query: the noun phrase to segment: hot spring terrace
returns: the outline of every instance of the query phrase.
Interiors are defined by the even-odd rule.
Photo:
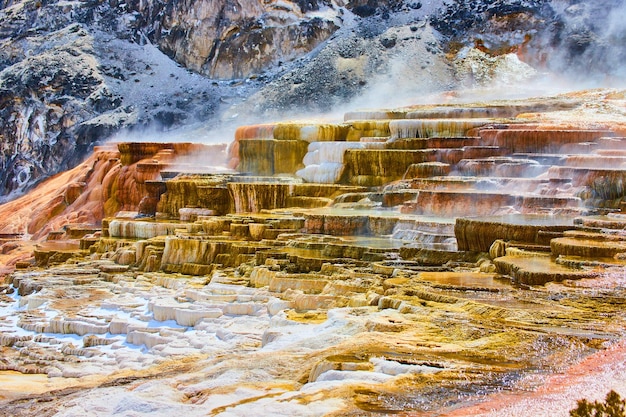
[[[127,143],[118,145],[122,165],[135,172],[134,204],[117,200],[115,206],[126,209],[103,221],[101,233],[83,238],[78,246],[121,265],[141,270],[203,275],[218,267],[238,267],[244,264],[290,270],[295,273],[320,272],[324,265],[339,262],[357,268],[376,268],[392,274],[397,269],[419,270],[421,266],[453,269],[450,265],[481,263],[481,271],[496,272],[517,282],[535,284],[578,277],[585,258],[602,258],[602,265],[621,266],[625,244],[618,230],[626,226],[620,214],[626,192],[626,139],[619,128],[609,123],[532,123],[519,114],[568,108],[568,102],[509,106],[412,108],[404,110],[347,113],[342,123],[290,122],[239,127],[227,153],[230,169],[219,169],[199,162],[181,163],[179,156],[202,152],[202,145],[181,144]],[[547,257],[544,267],[521,273],[524,257]],[[42,246],[35,255],[39,266],[63,256]],[[54,238],[79,234],[79,227],[70,227],[66,233],[50,234]],[[602,219],[601,227],[588,226],[591,218]]]
[[[235,409],[248,416],[252,407],[300,410],[334,410],[338,415],[424,413],[453,408],[474,395],[535,387],[545,377],[623,338],[626,258],[626,141],[622,123],[538,121],[538,113],[573,109],[574,103],[564,99],[504,105],[420,106],[405,109],[348,113],[341,123],[293,122],[240,127],[231,145],[123,143],[98,147],[79,173],[59,178],[64,187],[51,196],[28,224],[28,233],[40,239],[32,257],[21,258],[0,295],[0,372],[41,373],[53,381],[80,381],[82,377],[101,375],[106,387],[124,390],[124,401],[143,395],[138,375],[167,388],[172,403],[203,414]],[[15,249],[18,234],[3,234],[0,255]]]

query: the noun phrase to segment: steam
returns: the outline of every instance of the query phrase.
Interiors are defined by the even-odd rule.
[[[530,43],[522,45],[520,35],[516,33],[496,34],[482,33],[480,27],[464,32],[466,46],[458,51],[449,65],[444,51],[447,41],[425,21],[411,27],[413,31],[418,25],[417,41],[398,43],[396,54],[385,71],[372,78],[363,93],[342,108],[391,108],[415,104],[448,102],[452,96],[455,101],[528,98],[597,87],[620,88],[626,86],[626,67],[622,64],[626,59],[626,27],[622,24],[626,18],[626,1],[614,0],[607,2],[576,2],[552,1],[547,9],[543,9],[538,19],[544,18],[543,30],[529,30]],[[508,54],[491,56],[474,47],[474,40],[496,38],[498,42],[506,42],[508,36],[513,45],[519,45],[519,49]],[[408,27],[388,30],[383,36],[393,36],[405,40],[411,36]],[[441,94],[454,89],[454,95]]]
[[[622,0],[614,0],[603,2],[582,2],[570,5],[559,2],[552,2],[557,15],[563,22],[563,26],[555,32],[552,48],[546,44],[554,53],[552,57],[548,57],[548,69],[565,74],[572,82],[583,83],[583,87],[623,87],[626,83],[626,69],[623,64],[626,54],[624,46],[626,42],[626,28],[623,24],[626,14],[626,2]],[[550,34],[542,34],[546,37]]]
[[[195,123],[173,129],[168,129],[156,121],[147,126],[131,128],[120,132],[107,139],[107,143],[135,142],[144,143],[156,142],[161,143],[184,144],[188,143],[203,144],[203,147],[192,147],[190,152],[178,152],[172,160],[162,161],[168,165],[167,170],[171,172],[204,173],[223,173],[232,172],[228,165],[227,147],[232,143],[237,125],[233,123],[217,126],[206,123]]]

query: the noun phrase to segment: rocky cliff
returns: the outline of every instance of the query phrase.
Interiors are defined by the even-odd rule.
[[[83,159],[93,144],[123,130],[140,139],[139,131],[150,125],[150,140],[157,140],[168,129],[202,122],[202,133],[218,124],[250,122],[249,118],[282,117],[299,112],[304,106],[308,111],[326,112],[359,96],[362,103],[385,105],[407,96],[412,99],[429,92],[501,82],[508,84],[526,80],[548,70],[580,76],[587,82],[591,76],[613,80],[621,77],[624,32],[618,24],[626,9],[623,1],[613,0],[600,5],[568,1],[404,1],[398,0],[337,2],[332,0],[240,2],[234,0],[157,2],[153,1],[70,2],[25,0],[0,2],[0,135],[2,142],[0,157],[0,195],[5,201],[33,186],[39,180],[70,167]],[[189,140],[203,139],[197,130]]]

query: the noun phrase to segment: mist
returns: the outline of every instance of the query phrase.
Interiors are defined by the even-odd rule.
[[[567,80],[583,88],[602,87],[622,87],[626,85],[626,69],[623,64],[626,54],[625,44],[626,38],[626,28],[623,24],[626,14],[626,3],[622,0],[611,0],[599,2],[575,2],[553,1],[552,6],[562,23],[546,33],[542,34],[546,52],[546,65],[548,69],[562,76]]]
[[[343,111],[359,108],[391,108],[424,103],[443,103],[503,99],[520,99],[594,88],[624,88],[626,84],[626,67],[622,64],[626,58],[626,27],[622,24],[626,18],[626,3],[622,0],[605,2],[551,1],[542,12],[543,22],[527,24],[526,38],[521,30],[505,33],[485,16],[494,13],[488,6],[477,18],[477,26],[464,33],[453,25],[461,27],[463,22],[456,22],[445,15],[432,17],[418,25],[418,41],[398,46],[384,71],[373,76],[361,94],[338,108]],[[450,26],[442,33],[436,30],[438,18]],[[449,50],[451,41],[461,45],[453,55]],[[457,2],[456,8],[471,7],[469,3]],[[504,54],[498,53],[506,47],[512,51]]]

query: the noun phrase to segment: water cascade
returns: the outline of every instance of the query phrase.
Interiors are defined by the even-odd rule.
[[[472,132],[476,129],[483,127],[491,123],[495,123],[495,119],[406,119],[404,120],[394,120],[389,122],[390,133],[392,138],[418,138],[441,137],[447,137],[472,136]]]
[[[339,182],[346,166],[344,155],[348,149],[362,149],[375,147],[375,144],[364,142],[313,142],[308,147],[308,153],[303,157],[304,168],[296,172],[297,175],[307,182],[332,184]]]

